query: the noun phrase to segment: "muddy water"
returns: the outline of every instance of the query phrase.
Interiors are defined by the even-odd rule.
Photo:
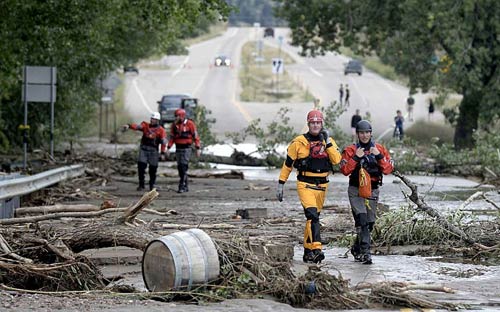
[[[450,259],[430,257],[391,255],[387,256],[374,256],[374,264],[370,266],[360,264],[353,261],[352,257],[345,258],[346,249],[340,248],[325,248],[326,259],[323,264],[325,269],[334,274],[341,274],[345,278],[350,280],[350,284],[354,286],[361,282],[403,281],[421,284],[440,285],[450,287],[456,291],[454,294],[436,293],[430,293],[429,297],[442,301],[463,303],[481,307],[485,310],[495,311],[500,310],[491,306],[500,306],[500,266],[496,265],[490,266],[463,263],[458,259]],[[492,186],[481,186],[476,182],[458,177],[406,176],[418,186],[419,194],[425,197],[426,203],[445,214],[456,211],[464,201],[477,191],[484,191],[488,198],[496,203],[500,203],[500,194]],[[393,209],[409,205],[403,194],[411,192],[397,177],[390,175],[384,177],[380,201]],[[330,180],[329,193],[325,204],[337,204],[343,206],[348,206],[348,201],[346,189],[348,179],[337,172]],[[483,200],[476,200],[465,207],[465,211],[473,212],[479,218],[493,218],[499,215],[495,207]],[[243,171],[246,179],[276,181],[280,171],[261,168],[242,167],[238,169]],[[295,249],[295,262],[298,270],[305,270],[300,264],[302,253],[302,247],[298,245]],[[235,168],[228,166],[219,166],[220,169]],[[290,182],[295,180],[292,174]]]

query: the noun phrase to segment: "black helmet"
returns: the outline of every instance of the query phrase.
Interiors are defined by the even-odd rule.
[[[356,126],[356,132],[360,132],[362,131],[367,132],[365,131],[372,132],[372,127],[369,121],[365,120],[362,120],[358,122]]]

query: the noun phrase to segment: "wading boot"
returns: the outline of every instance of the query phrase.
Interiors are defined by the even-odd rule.
[[[365,254],[361,256],[361,260],[362,264],[373,264],[372,259],[370,254]]]
[[[316,263],[321,263],[321,261],[325,259],[325,256],[323,252],[319,249],[315,249],[313,252],[314,257],[313,262]]]
[[[314,253],[311,251],[304,251],[303,260],[304,263],[314,263]]]
[[[356,262],[357,261],[361,261],[361,255],[360,251],[359,246],[355,245],[353,245],[350,250],[350,251],[353,256]]]

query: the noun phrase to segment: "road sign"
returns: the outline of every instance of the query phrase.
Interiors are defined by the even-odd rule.
[[[273,58],[272,61],[272,73],[275,74],[283,74],[284,70],[284,62],[282,58]]]

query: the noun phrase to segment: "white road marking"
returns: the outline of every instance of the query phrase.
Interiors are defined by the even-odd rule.
[[[149,106],[148,106],[146,101],[143,95],[136,82],[137,78],[134,78],[132,82],[133,85],[135,89],[141,100],[142,105],[151,113],[153,112]]]
[[[180,66],[179,67],[179,68],[174,71],[171,76],[174,77],[183,69],[189,60],[189,54],[184,60]]]
[[[323,77],[323,74],[322,74],[313,68],[311,67],[309,67],[310,71],[316,75],[320,77]]]
[[[361,98],[365,106],[366,107],[370,106],[369,105],[362,93],[361,93],[359,88],[355,80],[351,78],[349,78],[349,84],[353,85],[356,90],[357,93]]]

